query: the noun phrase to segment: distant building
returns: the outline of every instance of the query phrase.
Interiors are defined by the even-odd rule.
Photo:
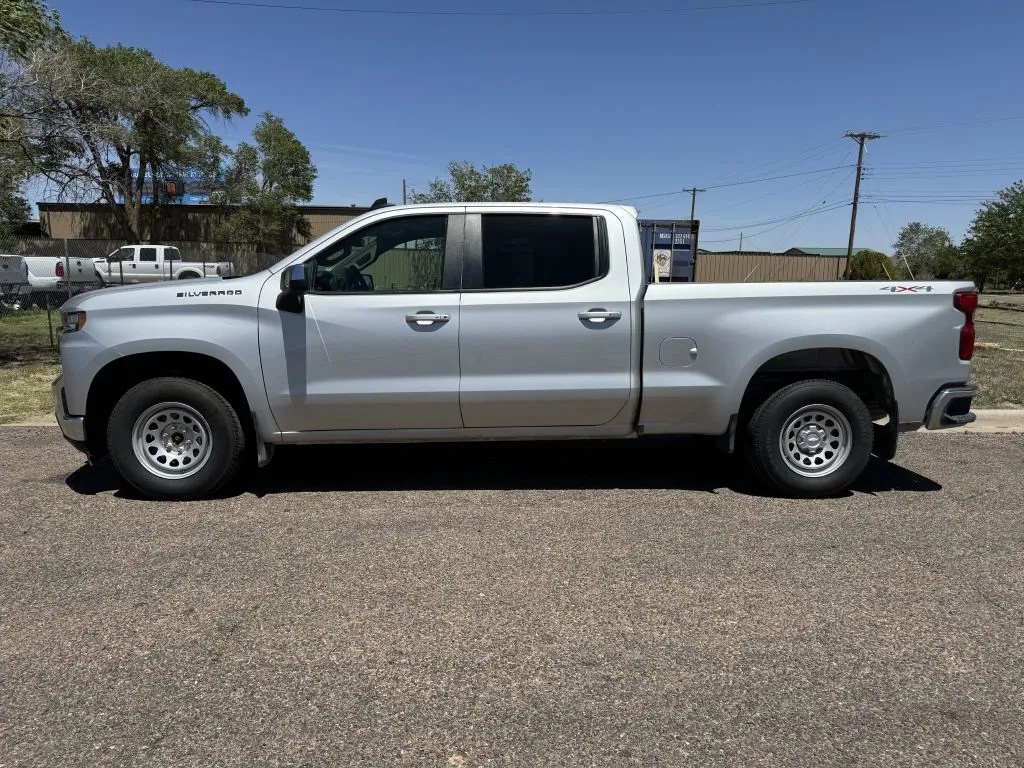
[[[695,262],[695,282],[782,282],[829,281],[841,279],[846,270],[846,248],[822,248],[794,247],[782,252],[752,251],[709,251],[698,249]]]
[[[58,239],[83,240],[119,240],[122,236],[110,206],[104,203],[61,203],[39,202],[39,227],[43,236]],[[152,242],[181,242],[212,243],[218,226],[238,207],[227,205],[197,204],[177,204],[163,206],[160,211],[159,232],[150,234],[150,208],[144,204],[141,217],[143,231],[142,240]],[[299,209],[310,224],[312,240],[349,220],[370,210],[364,206],[337,206],[299,205]],[[296,246],[306,241],[296,238]]]
[[[832,247],[792,247],[783,253],[784,255],[801,256],[812,256],[838,258],[845,258],[847,253],[847,247],[836,248]]]

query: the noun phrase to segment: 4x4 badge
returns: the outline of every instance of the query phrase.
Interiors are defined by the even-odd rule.
[[[933,286],[927,285],[915,285],[911,286],[895,285],[893,286],[884,286],[878,290],[894,293],[909,292],[913,293],[922,292],[930,292],[933,290]]]

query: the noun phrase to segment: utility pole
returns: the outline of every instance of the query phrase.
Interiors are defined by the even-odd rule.
[[[691,203],[690,220],[693,221],[695,217],[695,213],[696,197],[697,193],[707,191],[704,189],[694,187],[692,188],[682,190],[687,191],[691,193]]]
[[[866,143],[871,140],[882,138],[881,134],[869,132],[862,132],[858,133],[846,132],[845,137],[853,139],[858,143],[859,147],[854,195],[853,197],[847,254],[847,262],[844,276],[848,276],[851,268],[859,197],[863,166],[863,160]]]
[[[406,180],[407,179],[403,178],[402,183],[402,195],[403,205],[407,205],[407,199]]]
[[[739,252],[741,252],[742,254],[743,240],[743,234],[742,230],[740,235],[739,242]]]

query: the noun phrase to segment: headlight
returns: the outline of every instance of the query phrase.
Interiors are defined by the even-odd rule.
[[[80,330],[83,328],[86,322],[86,311],[61,312],[61,333],[68,333]]]

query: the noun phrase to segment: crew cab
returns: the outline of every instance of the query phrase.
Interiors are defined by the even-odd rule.
[[[233,265],[229,262],[206,262],[184,261],[178,248],[166,245],[125,245],[104,258],[94,259],[95,271],[101,281],[107,285],[116,285],[163,281],[171,279],[193,279],[227,277],[233,274]]]
[[[384,207],[354,219],[262,272],[235,279],[116,288],[75,298],[62,307],[62,376],[53,385],[56,415],[65,436],[92,456],[108,455],[123,479],[151,498],[187,498],[207,494],[229,482],[246,461],[264,465],[280,444],[636,437],[687,434],[717,436],[722,449],[743,451],[764,483],[782,494],[811,497],[838,494],[857,480],[872,455],[892,459],[900,431],[947,428],[973,421],[970,373],[977,294],[968,282],[692,283],[648,283],[635,209],[613,205],[469,203]]]

